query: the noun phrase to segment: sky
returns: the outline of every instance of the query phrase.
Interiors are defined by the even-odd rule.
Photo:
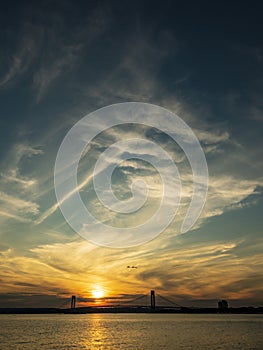
[[[0,16],[0,146],[0,307],[59,307],[69,302],[71,295],[77,295],[78,306],[132,299],[141,294],[149,294],[151,289],[183,306],[216,306],[217,299],[228,299],[230,306],[263,306],[262,220],[263,200],[263,107],[261,93],[263,86],[262,6],[260,2],[152,1],[16,1],[1,3]],[[155,239],[135,247],[111,248],[96,245],[83,238],[68,225],[57,204],[54,186],[54,169],[57,152],[64,137],[74,124],[86,115],[106,106],[125,102],[144,102],[163,107],[181,117],[195,133],[205,153],[209,174],[209,186],[206,203],[199,219],[187,233],[179,233],[192,191],[191,169],[181,149],[171,141],[167,135],[140,125],[114,127],[98,135],[88,147],[79,164],[80,195],[87,207],[104,222],[120,227],[143,222],[153,214],[160,202],[160,176],[150,164],[136,159],[129,159],[119,165],[112,177],[112,187],[119,200],[131,197],[130,181],[139,174],[149,185],[149,200],[135,216],[123,217],[103,208],[96,196],[90,176],[100,154],[113,143],[140,135],[146,140],[153,141],[170,153],[180,172],[182,183],[182,204],[172,223]],[[149,149],[145,147],[139,151],[148,155]]]

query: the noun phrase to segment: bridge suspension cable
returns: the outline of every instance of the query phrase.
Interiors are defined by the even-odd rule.
[[[170,304],[172,304],[174,307],[181,308],[182,306],[165,297],[159,294],[156,296],[162,299]]]
[[[146,298],[146,302],[147,301],[147,297],[149,296],[142,294],[144,295],[140,295],[135,298],[131,300],[125,300],[120,304],[118,305],[123,305],[127,304],[130,305],[136,302],[145,298]]]

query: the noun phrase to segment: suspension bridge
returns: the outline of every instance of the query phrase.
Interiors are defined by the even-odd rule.
[[[98,305],[91,304],[92,306],[77,307],[77,300],[76,296],[72,296],[70,302],[68,300],[59,307],[67,313],[77,313],[100,312],[173,312],[185,310],[186,308],[176,302],[172,297],[168,297],[161,295],[153,290],[151,290],[149,294],[139,294],[138,296],[129,299],[125,298],[121,298],[116,301],[108,300],[104,304],[102,299]],[[65,308],[67,306],[70,308]]]

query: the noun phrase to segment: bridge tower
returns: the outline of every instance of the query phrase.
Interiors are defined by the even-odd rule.
[[[71,309],[75,309],[76,305],[76,297],[74,294],[71,298]]]
[[[151,301],[151,311],[155,311],[155,291],[153,290],[151,290],[151,295],[150,293]]]

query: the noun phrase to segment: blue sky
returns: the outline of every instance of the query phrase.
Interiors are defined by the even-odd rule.
[[[227,298],[231,305],[262,305],[262,223],[263,147],[262,136],[263,120],[262,103],[263,61],[261,7],[259,2],[250,3],[244,2],[184,2],[166,1],[162,3],[117,1],[111,2],[55,1],[1,3],[0,20],[1,25],[0,78],[0,159],[1,163],[0,180],[1,274],[0,296],[1,306],[58,306],[73,293],[86,300],[92,297],[92,289],[103,289],[105,298],[145,293],[153,288],[185,305],[214,305],[218,298]],[[180,149],[170,144],[168,138],[152,131],[143,130],[144,136],[170,151],[181,170],[183,183],[183,206],[172,224],[156,239],[142,246],[126,249],[112,249],[95,246],[82,238],[69,227],[56,204],[53,178],[54,166],[58,148],[67,132],[80,118],[97,109],[111,104],[131,101],[152,103],[166,108],[177,114],[193,129],[205,152],[209,171],[209,192],[203,213],[191,231],[181,235],[177,233],[191,192],[191,178],[190,169]],[[115,175],[114,188],[121,198],[129,194],[128,182],[135,172],[141,171],[153,189],[151,201],[135,220],[142,220],[153,212],[158,200],[158,174],[153,175],[153,169],[145,164],[132,161],[122,165]],[[135,135],[142,129],[134,126],[130,128],[114,128],[95,139],[88,156],[80,164],[80,179],[85,180],[99,153],[112,143]],[[86,204],[105,220],[113,220],[118,227],[122,222],[122,218],[109,216],[107,212],[101,211],[92,188],[86,185],[81,194]],[[138,265],[138,269],[127,270],[126,265]]]

